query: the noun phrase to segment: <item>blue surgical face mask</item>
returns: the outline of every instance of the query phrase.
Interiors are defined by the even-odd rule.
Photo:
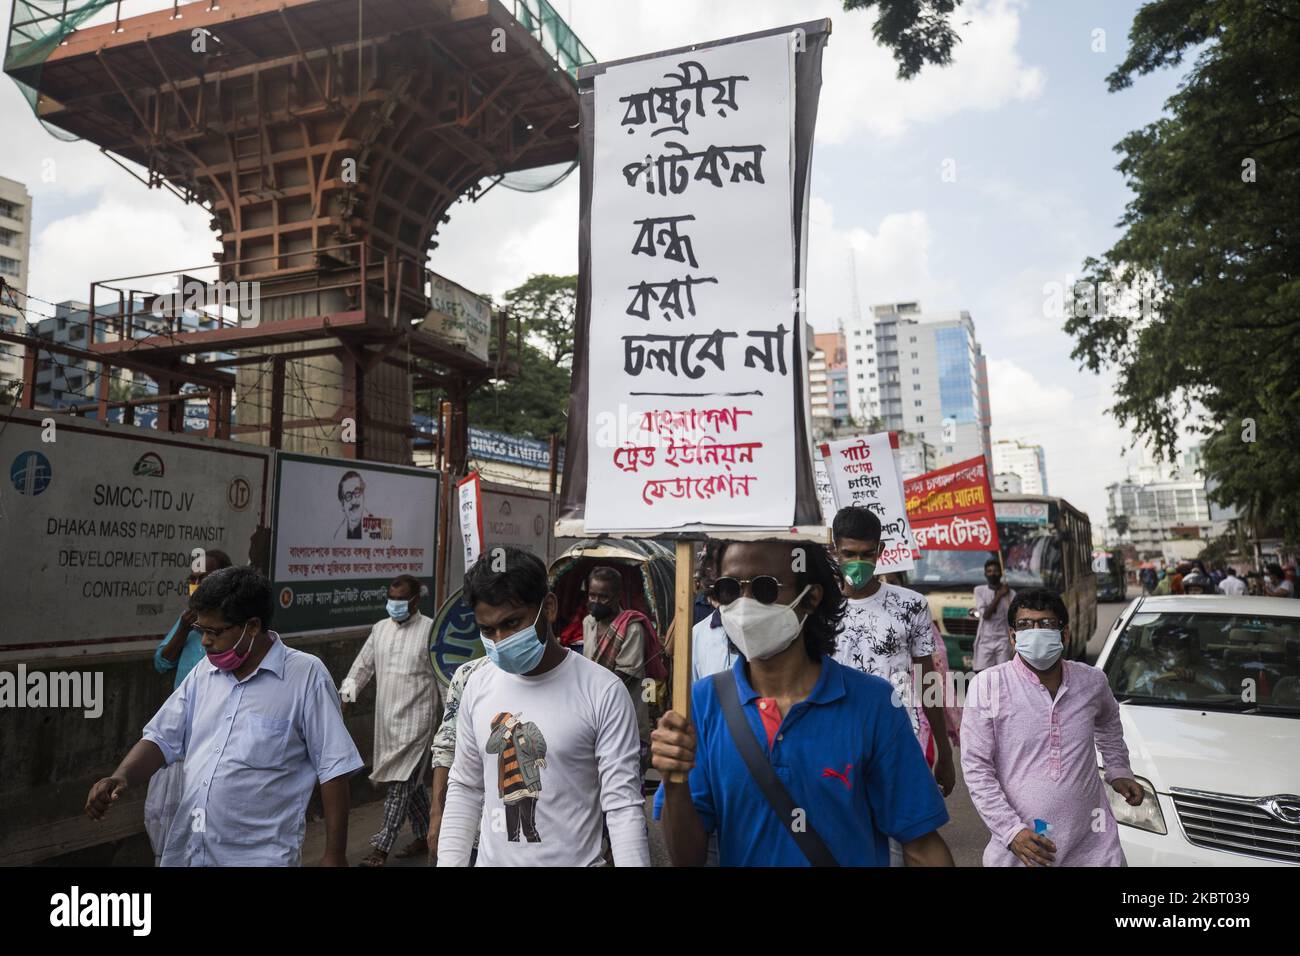
[[[1063,652],[1062,633],[1057,630],[1036,628],[1015,632],[1015,650],[1027,664],[1039,671],[1046,671],[1053,667],[1060,658]]]
[[[509,673],[516,674],[525,674],[536,668],[545,652],[547,643],[539,638],[537,627],[541,612],[539,607],[539,612],[532,625],[500,641],[493,641],[481,636],[480,638],[487,655],[496,666]]]
[[[399,622],[403,621],[410,616],[410,600],[404,600],[388,599],[386,607],[388,615],[394,620]]]

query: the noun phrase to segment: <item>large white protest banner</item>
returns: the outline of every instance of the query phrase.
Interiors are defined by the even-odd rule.
[[[821,446],[836,507],[858,506],[868,508],[878,516],[882,526],[881,549],[875,572],[881,574],[911,570],[918,555],[915,540],[909,524],[899,474],[888,431],[831,442]]]
[[[594,169],[590,217],[590,376],[586,410],[587,464],[585,519],[587,532],[698,527],[789,528],[795,513],[796,387],[802,393],[803,362],[795,350],[800,319],[795,294],[793,191],[794,47],[789,34],[779,34],[611,66],[595,79]]]

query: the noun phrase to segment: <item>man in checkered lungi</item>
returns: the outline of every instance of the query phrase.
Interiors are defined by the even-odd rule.
[[[417,849],[425,849],[430,823],[430,802],[429,791],[423,784],[422,779],[426,766],[422,763],[407,781],[390,783],[384,802],[384,813],[381,827],[371,840],[372,847],[386,856],[390,853],[404,821],[409,817]]]

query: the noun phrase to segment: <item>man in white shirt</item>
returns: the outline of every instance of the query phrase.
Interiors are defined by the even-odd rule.
[[[387,616],[374,626],[339,690],[345,711],[373,676],[376,680],[376,695],[372,783],[389,783],[381,829],[371,839],[372,852],[358,865],[368,867],[383,866],[407,818],[415,839],[395,855],[400,860],[427,853],[430,818],[429,794],[422,782],[439,706],[438,689],[429,653],[429,639],[434,621],[418,612],[422,584],[411,575],[401,575],[388,586]]]
[[[1017,593],[1003,581],[1001,562],[995,558],[991,558],[984,564],[984,572],[987,584],[974,587],[975,606],[979,621],[973,649],[973,671],[979,672],[1010,660],[1013,655],[1013,646],[1007,621],[1007,612]]]
[[[545,567],[539,559],[517,547],[502,547],[491,559],[478,560],[465,577],[463,598],[473,609],[484,647],[492,663],[475,671],[466,682],[458,713],[457,738],[439,836],[438,866],[467,866],[476,830],[480,834],[477,866],[602,866],[602,817],[607,829],[616,866],[649,866],[649,853],[639,766],[639,744],[635,709],[621,680],[609,670],[561,646],[555,638],[556,597],[549,591]]]
[[[1247,592],[1247,587],[1245,581],[1238,577],[1234,568],[1230,567],[1227,570],[1227,576],[1219,583],[1219,589],[1222,594],[1229,596],[1244,596]]]
[[[852,506],[841,509],[835,516],[832,531],[836,556],[845,579],[846,610],[837,639],[835,658],[838,662],[886,679],[894,686],[918,735],[921,730],[913,693],[914,665],[921,667],[921,687],[925,687],[925,674],[933,670],[934,644],[928,603],[922,595],[909,589],[881,582],[874,577],[875,564],[880,552],[882,531],[879,517],[866,508]],[[951,793],[957,778],[942,700],[923,708],[936,744],[935,778],[945,797]]]
[[[227,567],[208,575],[189,599],[207,659],[199,662],[147,725],[142,736],[111,776],[96,781],[87,798],[86,814],[100,820],[129,788],[144,788],[157,769],[184,759],[184,786],[180,803],[164,842],[160,866],[300,866],[307,803],[319,782],[325,821],[326,844],[321,866],[346,866],[349,801],[348,776],[363,765],[344,724],[334,683],[320,658],[286,647],[270,626],[274,609],[270,582],[253,567]]]
[[[696,577],[711,610],[709,614],[695,623],[692,629],[691,654],[692,683],[716,673],[731,670],[738,658],[738,654],[728,638],[722,623],[720,611],[716,599],[709,595],[716,575],[715,565],[718,541],[710,541],[700,556]]]

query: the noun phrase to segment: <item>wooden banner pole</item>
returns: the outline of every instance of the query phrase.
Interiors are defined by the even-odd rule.
[[[438,511],[439,531],[435,559],[435,569],[436,579],[434,583],[435,609],[439,608],[453,588],[446,587],[448,552],[448,543],[451,538],[452,516],[459,514],[459,510],[452,498],[456,494],[449,467],[450,429],[452,410],[451,402],[442,401],[439,411],[439,453],[441,484],[441,493]],[[459,528],[457,524],[455,538],[460,541]]]
[[[689,720],[690,714],[691,664],[691,645],[694,596],[694,570],[695,542],[679,538],[676,543],[676,555],[675,568],[676,575],[672,679],[673,710]],[[676,772],[669,775],[669,783],[685,783],[688,775]]]

